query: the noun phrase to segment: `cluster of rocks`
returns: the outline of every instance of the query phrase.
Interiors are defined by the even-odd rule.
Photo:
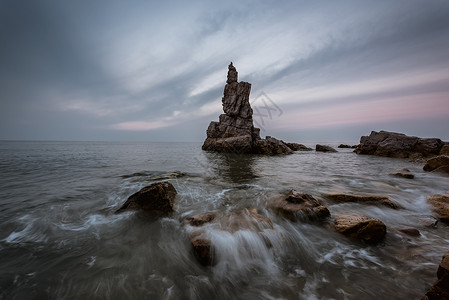
[[[231,62],[228,68],[228,73],[222,103],[224,114],[219,115],[219,122],[212,121],[206,131],[207,137],[202,147],[203,150],[232,153],[269,154],[267,155],[286,154],[291,154],[295,151],[310,150],[303,145],[292,143],[287,143],[272,137],[268,136],[263,140],[260,136],[260,129],[255,127],[252,119],[253,111],[249,102],[251,84],[247,82],[238,82],[238,72]]]

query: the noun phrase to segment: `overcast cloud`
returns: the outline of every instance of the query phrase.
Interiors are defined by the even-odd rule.
[[[239,80],[251,82],[253,106],[263,110],[262,102],[255,98],[263,91],[280,109],[264,120],[262,135],[270,135],[295,141],[353,141],[373,130],[399,131],[412,135],[449,138],[449,1],[247,1],[187,1],[183,2],[115,1],[43,1],[0,0],[0,139],[191,141],[203,141],[208,124],[222,113],[221,100],[229,62],[233,61],[239,73]]]

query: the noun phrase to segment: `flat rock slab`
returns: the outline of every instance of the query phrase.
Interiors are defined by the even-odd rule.
[[[317,144],[315,150],[318,152],[329,152],[333,153],[338,152],[338,151],[331,147],[330,146]]]
[[[214,265],[217,263],[216,246],[212,244],[212,238],[211,234],[220,234],[220,230],[233,234],[241,230],[246,230],[255,233],[264,239],[263,234],[264,230],[274,230],[273,224],[269,218],[258,213],[255,208],[250,208],[237,211],[229,211],[217,213],[207,213],[188,217],[185,221],[190,240],[196,257],[201,264],[207,266]]]
[[[424,300],[445,300],[449,299],[449,252],[444,254],[441,262],[438,268],[437,272],[437,276],[438,280],[434,284],[421,299]]]
[[[383,205],[393,209],[397,209],[401,207],[394,203],[386,196],[378,195],[362,195],[340,194],[324,194],[323,197],[334,201],[339,203],[354,202],[368,204]]]
[[[365,215],[359,214],[349,214],[345,215],[341,215],[336,217],[334,223],[336,231],[340,233],[349,237],[359,239],[369,243],[377,243],[383,240],[386,234],[386,227],[384,223],[377,219],[369,217]]]
[[[329,217],[330,213],[328,209],[312,196],[308,194],[302,193],[295,190],[292,190],[285,195],[268,200],[268,207],[279,213],[288,219],[292,221],[305,220],[313,220],[322,221]]]
[[[427,202],[431,204],[433,206],[433,210],[437,215],[440,220],[446,223],[449,223],[449,196],[440,194],[435,194],[433,195],[432,195],[427,198]]]
[[[405,168],[398,170],[389,173],[389,175],[399,177],[401,177],[409,179],[414,179],[414,174],[411,173],[409,169]]]
[[[126,210],[139,210],[143,211],[148,212],[157,216],[163,216],[168,214],[174,211],[174,200],[177,193],[175,189],[171,183],[167,182],[157,182],[143,188],[136,193],[130,196],[120,209],[117,210],[116,213],[122,212]]]

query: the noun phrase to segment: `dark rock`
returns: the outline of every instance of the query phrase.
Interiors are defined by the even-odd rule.
[[[316,151],[321,152],[338,152],[338,151],[331,147],[330,146],[317,144],[316,147]]]
[[[436,300],[445,300],[449,299],[449,252],[443,255],[442,260],[438,268],[437,272],[437,276],[438,280],[434,284],[421,299]]]
[[[258,234],[264,240],[262,233],[267,229],[274,229],[272,222],[269,218],[258,213],[255,208],[250,208],[237,211],[229,211],[218,213],[210,213],[202,214],[186,218],[185,222],[188,226],[189,236],[195,255],[201,264],[206,265],[213,265],[217,263],[216,246],[212,242],[211,235],[213,231],[205,229],[207,228],[214,228],[221,231],[226,231],[232,234],[240,230],[248,230]]]
[[[414,178],[414,174],[411,173],[409,169],[404,168],[404,169],[397,170],[390,173],[391,176],[401,177],[409,179],[413,179]]]
[[[443,145],[443,146],[440,151],[439,155],[448,155],[449,157],[449,145]]]
[[[294,190],[292,190],[285,195],[269,200],[268,207],[281,214],[285,217],[292,221],[296,221],[300,219],[316,220],[321,221],[325,219],[331,215],[328,209],[312,196],[308,194],[298,192]]]
[[[224,89],[224,94],[222,100],[224,114],[219,115],[219,122],[212,121],[206,131],[207,137],[202,147],[203,150],[232,153],[251,154],[266,154],[270,155],[281,154],[290,154],[294,152],[283,142],[273,138],[261,139],[260,134],[260,129],[255,127],[252,119],[253,111],[249,102],[251,84],[246,82],[238,82],[238,73],[232,63],[228,67],[227,83]]]
[[[446,172],[449,168],[449,156],[447,155],[441,155],[428,159],[423,169],[426,171],[442,172]]]
[[[290,148],[291,150],[296,151],[312,151],[313,149],[306,146],[302,144],[296,143],[290,143],[282,141],[280,142],[282,142]]]
[[[365,154],[401,158],[408,158],[417,153],[421,154],[425,157],[437,156],[444,144],[440,139],[434,138],[423,138],[407,136],[403,134],[383,131],[378,132],[372,131],[370,136],[362,136],[359,144],[355,151],[358,154]]]
[[[391,201],[387,196],[375,195],[361,195],[339,194],[324,194],[323,197],[327,198],[336,202],[343,203],[350,202],[354,202],[366,204],[378,204],[383,205],[389,207],[393,209],[397,209],[400,207],[399,206]]]
[[[433,207],[433,210],[437,215],[440,220],[446,223],[449,223],[449,196],[440,194],[435,194],[428,197],[427,200]]]
[[[416,237],[421,235],[418,229],[412,228],[398,228],[397,230],[407,235],[411,236]]]
[[[345,235],[349,237],[359,239],[365,241],[369,243],[377,243],[383,240],[386,234],[386,227],[384,223],[377,219],[373,218],[360,214],[349,214],[345,215],[341,215],[336,217],[334,223],[336,231]]]
[[[357,145],[351,145],[353,146],[345,144],[341,144],[337,147],[340,148],[353,148],[353,149],[357,148]]]
[[[163,216],[168,214],[174,211],[174,200],[177,193],[175,189],[171,183],[167,182],[157,182],[143,188],[138,192],[130,196],[120,209],[115,212],[119,213],[126,210],[140,210],[148,212],[158,216]]]

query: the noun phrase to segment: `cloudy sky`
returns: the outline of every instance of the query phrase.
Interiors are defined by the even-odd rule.
[[[252,82],[251,100],[256,114],[253,119],[262,127],[261,136],[270,135],[293,141],[355,141],[372,130],[400,131],[412,135],[449,139],[449,1],[430,0],[352,1],[115,1],[0,0],[0,139],[73,140],[203,141],[208,124],[222,113],[221,100],[229,62],[233,61],[239,73],[239,80]]]

